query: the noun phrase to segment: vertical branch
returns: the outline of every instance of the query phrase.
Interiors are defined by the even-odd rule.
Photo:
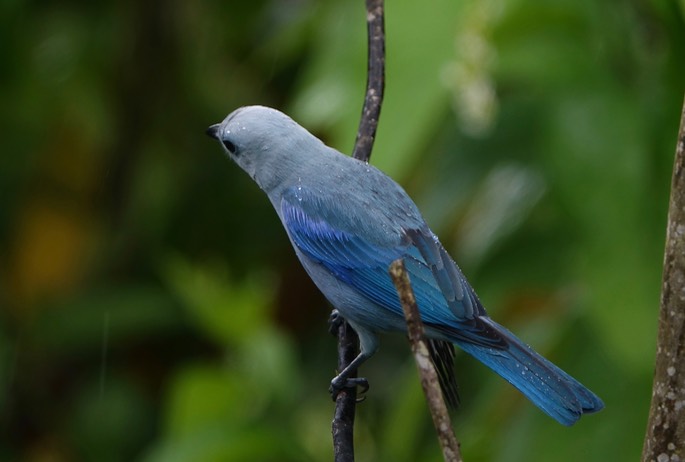
[[[353,432],[357,398],[357,388],[345,388],[336,395],[334,417],[332,423],[332,429],[334,456],[334,462],[354,462]],[[338,338],[338,370],[341,371],[351,363],[358,353],[357,349],[358,337],[348,323],[341,319],[341,323],[334,321],[336,329],[334,333]],[[355,371],[350,377],[356,377]]]
[[[354,158],[368,162],[372,150],[381,109],[384,90],[385,58],[384,11],[383,0],[365,0],[367,12],[368,54],[367,87],[361,118],[354,149],[352,154]]]
[[[660,309],[655,373],[649,419],[643,448],[642,461],[685,460],[685,300],[682,296],[685,292],[685,102],[684,102],[676,148],[672,180],[667,229]]]
[[[368,162],[371,154],[379,118],[383,96],[384,86],[385,45],[384,28],[384,9],[383,0],[365,0],[367,13],[368,51],[367,83],[366,94],[353,154],[353,158]],[[335,462],[354,462],[353,434],[356,402],[356,389],[347,389],[340,392],[336,398],[335,412],[332,424],[332,431]],[[357,348],[358,337],[346,321],[337,326],[338,346],[338,370],[342,371],[351,363],[358,353]],[[352,377],[356,375],[356,371],[351,374]]]
[[[460,453],[459,444],[453,431],[447,408],[441,391],[438,376],[431,360],[429,351],[423,337],[424,330],[410,281],[402,259],[398,259],[391,264],[389,271],[399,297],[406,318],[408,336],[421,379],[421,384],[427,401],[443,454],[444,460],[448,462],[462,462],[462,458]]]

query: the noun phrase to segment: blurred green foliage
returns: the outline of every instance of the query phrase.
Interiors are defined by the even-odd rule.
[[[327,334],[328,307],[299,266],[267,200],[202,132],[241,104],[264,104],[279,107],[335,147],[349,153],[355,137],[365,82],[365,13],[361,2],[313,0],[232,2],[30,2],[15,0],[0,3],[0,122],[3,146],[0,158],[0,460],[53,461],[277,461],[330,460],[332,403],[326,391],[335,366],[335,340]],[[568,429],[555,424],[496,376],[463,354],[457,358],[463,405],[454,418],[466,461],[636,460],[641,448],[650,396],[668,191],[685,71],[685,6],[676,0],[618,1],[437,1],[387,3],[387,94],[372,162],[403,183],[470,279],[493,316],[602,396],[608,408]],[[403,336],[384,336],[382,351],[361,370],[373,384],[366,401],[358,407],[357,460],[440,460],[440,454]]]

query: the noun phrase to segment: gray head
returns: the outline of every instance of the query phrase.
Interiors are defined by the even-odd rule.
[[[238,109],[227,116],[221,123],[210,126],[206,132],[209,136],[220,141],[226,154],[253,178],[262,189],[268,192],[282,182],[284,178],[297,171],[298,166],[326,147],[323,143],[286,115],[274,109],[261,106],[246,106]]]

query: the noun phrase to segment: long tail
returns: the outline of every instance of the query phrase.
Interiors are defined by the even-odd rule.
[[[497,349],[466,342],[460,339],[455,342],[465,351],[492,369],[520,391],[539,408],[562,424],[568,426],[574,424],[582,414],[597,412],[603,408],[604,404],[600,398],[568,374],[540,355],[505,328],[488,318],[481,318],[499,332],[509,348]]]

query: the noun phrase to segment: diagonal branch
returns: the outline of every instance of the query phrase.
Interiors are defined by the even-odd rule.
[[[685,103],[684,102],[676,148],[669,207],[660,310],[656,362],[652,399],[642,456],[642,461],[685,460],[685,300],[683,296],[685,291]]]
[[[395,285],[406,318],[408,336],[421,378],[421,383],[427,401],[443,454],[444,460],[448,462],[462,462],[459,445],[452,428],[447,408],[441,390],[438,375],[430,358],[430,354],[424,338],[424,330],[420,315],[411,284],[402,259],[398,259],[391,264],[389,271]]]

